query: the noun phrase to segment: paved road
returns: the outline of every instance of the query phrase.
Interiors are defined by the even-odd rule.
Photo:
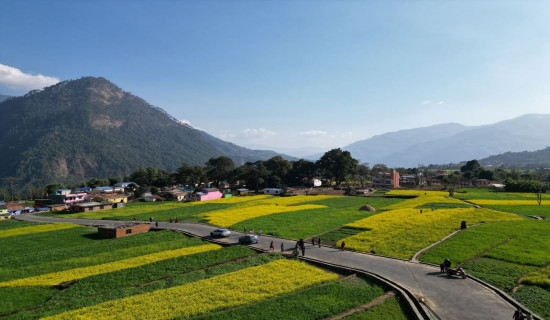
[[[373,273],[395,282],[411,291],[418,299],[422,299],[428,308],[423,308],[435,319],[453,320],[466,319],[508,319],[512,317],[515,308],[495,293],[478,283],[470,279],[449,278],[439,273],[439,269],[432,266],[401,260],[348,251],[343,251],[330,247],[316,247],[306,244],[305,256],[320,261]],[[215,227],[203,224],[187,223],[175,223],[159,222],[159,228],[183,231],[188,234],[209,239],[209,234]],[[93,226],[111,224],[115,225],[128,223],[128,221],[118,221],[74,219],[62,219],[36,216],[32,215],[19,215],[15,219],[42,222],[66,222]],[[276,252],[280,252],[280,246],[283,242],[287,253],[291,252],[297,241],[261,235],[259,243],[251,246],[265,250],[269,250],[270,241],[274,241]],[[229,238],[214,239],[219,242],[234,244],[243,233],[234,231]]]

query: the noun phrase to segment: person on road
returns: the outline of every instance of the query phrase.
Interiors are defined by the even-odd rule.
[[[262,231],[260,227],[258,231],[258,236],[261,236],[262,235]]]
[[[450,268],[452,263],[451,262],[448,258],[445,258],[444,262],[440,265],[440,270],[441,272],[445,272],[448,268]]]
[[[157,221],[156,223],[155,221],[155,227],[158,227],[159,226]]]
[[[298,257],[299,247],[299,243],[297,242],[294,249],[293,254],[295,257]]]
[[[271,241],[270,246],[270,251],[274,251],[274,243],[275,242]]]
[[[305,256],[305,245],[303,245],[301,246],[302,256]]]
[[[246,234],[247,230],[246,226],[245,225],[243,233]]]
[[[526,319],[526,317],[522,312],[520,308],[516,308],[518,309],[514,312],[513,319],[516,320],[522,320]]]
[[[133,219],[134,223],[138,221],[137,220],[135,216],[134,217]]]
[[[311,242],[312,240],[312,245],[315,246],[315,237],[312,237]]]
[[[151,224],[153,221],[153,217],[150,217],[149,220]]]
[[[321,239],[319,236],[318,241],[318,246],[320,249],[321,245]]]
[[[285,252],[284,251],[284,243],[281,243],[280,249],[281,247],[281,253]]]
[[[171,217],[170,216],[169,223],[172,223],[173,221]]]
[[[179,221],[177,217],[175,219],[175,223],[178,223]]]
[[[345,241],[342,241],[341,246],[341,250],[344,251],[345,249],[345,245],[346,247]]]

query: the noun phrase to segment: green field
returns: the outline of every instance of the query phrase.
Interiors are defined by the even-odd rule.
[[[512,294],[520,301],[543,317],[550,317],[550,303],[538,303],[530,292],[538,292],[545,296],[549,296],[550,294],[543,286],[539,287],[529,285],[524,287],[521,281],[522,277],[541,269],[550,263],[550,221],[532,220],[502,222],[487,224],[467,229],[452,238],[429,250],[421,256],[421,261],[439,264],[447,257],[452,261],[454,265],[461,264],[467,272]],[[516,293],[512,292],[517,289]]]
[[[0,306],[0,316],[9,319],[34,319],[67,314],[71,311],[84,310],[89,307],[154,293],[196,283],[200,283],[225,275],[269,264],[285,258],[277,254],[258,254],[246,247],[234,246],[144,264],[136,267],[101,273],[78,279],[70,283],[64,288],[40,285],[16,286],[5,286],[9,281],[51,274],[57,274],[89,267],[93,267],[170,251],[175,249],[200,247],[206,245],[202,240],[188,237],[180,233],[167,230],[140,234],[118,239],[100,239],[95,228],[76,226],[72,228],[46,232],[32,233],[0,238],[0,245],[7,250],[0,263],[0,294],[4,302]],[[356,277],[341,277],[334,281],[307,286],[293,292],[268,299],[241,304],[237,307],[217,309],[210,312],[199,312],[195,319],[250,318],[251,314],[263,319],[287,319],[290,313],[294,319],[318,319],[332,316],[369,301],[384,294],[384,289],[364,279]],[[0,222],[0,228],[5,230],[40,225],[18,221]],[[244,288],[235,288],[236,292],[242,292]],[[184,304],[177,308],[186,308]],[[403,311],[399,315],[405,317]]]

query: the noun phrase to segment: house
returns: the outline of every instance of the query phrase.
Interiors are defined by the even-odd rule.
[[[240,189],[236,189],[236,195],[240,196],[244,196],[248,195],[249,191],[249,189],[243,188],[238,188]]]
[[[83,192],[88,193],[92,191],[94,189],[91,187],[82,187],[75,189],[79,192]]]
[[[35,208],[39,208],[46,207],[48,205],[52,204],[52,200],[50,199],[35,199],[34,202],[34,206]]]
[[[283,191],[282,189],[278,188],[264,188],[263,192],[265,193],[263,194],[274,195],[278,195],[282,193]]]
[[[219,199],[223,197],[223,195],[218,189],[214,188],[205,188],[200,191],[201,192],[196,192],[193,196],[194,200],[197,201],[205,201],[210,200]]]
[[[491,181],[486,179],[473,179],[472,182],[475,187],[486,187],[490,185],[491,183],[495,183]]]
[[[72,204],[70,207],[71,210],[78,212],[88,212],[104,210],[112,209],[113,205],[112,203],[103,203],[93,202],[89,202],[87,203],[80,203]]]
[[[104,192],[112,192],[114,191],[113,187],[109,186],[100,186],[102,187],[98,187],[94,188],[95,191]]]
[[[400,178],[399,173],[395,170],[390,171],[392,172],[382,172],[378,174],[378,176],[373,178],[372,181],[372,185],[373,187],[394,188],[399,188],[400,186],[399,181],[400,183]]]
[[[44,206],[50,209],[50,211],[62,211],[67,209],[67,206],[64,204],[52,204]]]
[[[127,203],[128,201],[128,196],[123,194],[118,194],[115,193],[111,194],[103,194],[98,196],[94,198],[94,200],[99,201],[113,203]]]
[[[135,186],[139,186],[134,182],[121,182],[114,184],[114,186],[112,187],[119,188],[123,188],[123,189],[127,187],[132,184],[137,185]]]
[[[7,206],[5,205],[0,205],[0,220],[11,219],[11,215],[8,212]]]
[[[71,189],[58,189],[54,191],[54,195],[67,195],[72,193]]]
[[[130,223],[116,226],[114,225],[98,226],[98,232],[101,238],[119,238],[135,234],[146,232],[150,231],[150,224],[146,223]]]
[[[159,193],[159,195],[167,200],[179,201],[183,201],[187,199],[189,194],[189,192],[176,189],[175,190],[165,191]]]
[[[70,204],[87,201],[86,200],[87,193],[80,193],[74,194],[62,192],[64,193],[60,194],[55,193],[52,195],[50,197],[53,204]]]

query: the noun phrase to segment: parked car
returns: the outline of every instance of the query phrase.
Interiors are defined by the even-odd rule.
[[[210,235],[213,237],[227,237],[230,235],[230,231],[229,230],[224,228],[219,228],[221,229],[216,229],[210,232]]]
[[[254,235],[246,235],[239,237],[239,244],[247,245],[251,244],[258,243],[258,237]]]

